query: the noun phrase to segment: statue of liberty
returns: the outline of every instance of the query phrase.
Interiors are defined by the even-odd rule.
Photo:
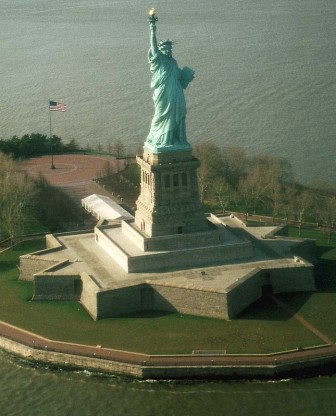
[[[154,90],[153,96],[155,111],[150,130],[145,145],[152,150],[161,152],[180,149],[189,149],[191,145],[187,142],[186,131],[186,104],[183,90],[187,87],[194,77],[194,71],[186,67],[181,70],[178,66],[176,61],[172,56],[172,48],[173,42],[169,40],[162,41],[157,44],[156,33],[156,21],[155,10],[151,8],[149,20],[150,34],[150,48],[148,55],[152,77],[151,86]]]

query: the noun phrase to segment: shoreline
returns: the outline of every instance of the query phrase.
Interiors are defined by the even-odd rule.
[[[19,357],[32,363],[42,363],[67,370],[84,370],[143,380],[149,379],[156,380],[251,380],[273,380],[287,378],[300,378],[336,373],[336,345],[326,345],[271,354],[256,355],[210,354],[170,355],[151,355],[110,349],[99,346],[90,346],[50,340],[4,322],[0,322],[0,348],[8,353]]]

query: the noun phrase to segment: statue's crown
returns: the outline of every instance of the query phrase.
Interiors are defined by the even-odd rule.
[[[173,41],[172,41],[168,39],[169,40],[162,40],[160,41],[158,47],[159,45],[159,48],[165,45],[172,45],[173,43]]]

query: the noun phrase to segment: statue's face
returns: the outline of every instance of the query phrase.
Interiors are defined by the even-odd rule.
[[[170,57],[171,55],[172,57],[172,45],[170,44],[165,44],[160,47],[160,51],[165,55]]]

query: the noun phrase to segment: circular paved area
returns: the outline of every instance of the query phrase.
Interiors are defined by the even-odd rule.
[[[50,184],[59,186],[72,184],[85,181],[90,181],[95,178],[101,176],[106,176],[108,172],[116,172],[123,168],[124,162],[123,160],[116,160],[116,158],[112,156],[77,155],[76,155],[55,155],[53,158],[54,165],[56,169],[51,169],[51,156],[44,156],[27,160],[20,165],[22,170],[26,171],[29,175],[35,178],[42,174]]]
[[[100,156],[75,154],[77,155],[56,155],[52,158],[55,169],[51,169],[51,156],[44,156],[36,158],[32,158],[20,164],[22,170],[26,172],[33,178],[37,178],[41,175],[52,185],[60,188],[70,196],[76,204],[81,205],[81,200],[86,197],[93,194],[98,194],[108,196],[117,202],[120,202],[96,182],[93,179],[117,172],[123,169],[125,165],[124,160],[118,160],[112,156]]]

